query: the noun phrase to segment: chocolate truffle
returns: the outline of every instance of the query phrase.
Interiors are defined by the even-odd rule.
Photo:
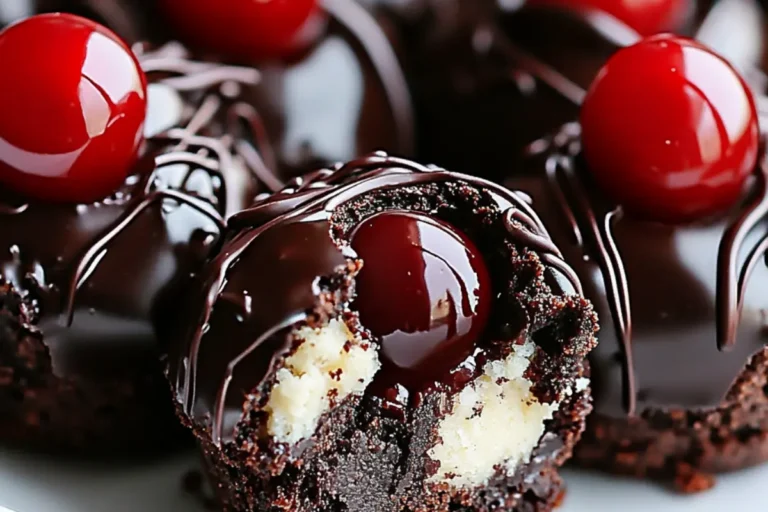
[[[582,125],[573,123],[531,145],[520,169],[504,183],[529,194],[552,238],[583,281],[585,296],[593,302],[601,320],[600,345],[590,358],[596,409],[575,455],[580,464],[617,473],[664,480],[686,493],[710,488],[713,474],[768,461],[768,360],[764,290],[768,282],[764,220],[768,211],[765,162],[758,163],[757,120],[751,93],[735,72],[697,43],[677,38],[659,38],[636,45],[661,50],[650,60],[626,61],[627,49],[610,60],[589,93],[581,115]],[[605,103],[606,85],[612,83],[617,69],[627,64],[659,86],[639,78],[634,86],[612,89],[611,101],[635,106],[614,110]],[[702,94],[680,102],[682,109],[664,107],[677,86],[699,87]],[[707,123],[687,108],[702,100],[723,130]],[[665,60],[667,55],[676,60],[682,50],[690,59],[671,82],[658,78],[677,69]],[[651,62],[663,62],[662,74],[656,75]],[[715,83],[725,94],[706,88]]]
[[[0,441],[42,449],[87,452],[98,456],[120,452],[143,453],[179,442],[182,432],[177,426],[161,367],[162,338],[174,327],[174,310],[190,279],[219,245],[226,217],[247,205],[258,191],[281,186],[264,166],[251,167],[257,143],[223,122],[238,117],[240,102],[230,93],[254,79],[254,70],[195,63],[178,56],[142,55],[139,63],[150,76],[145,128],[147,138],[120,189],[92,203],[41,200],[14,192],[10,171],[15,162],[27,161],[52,171],[67,156],[22,152],[18,137],[1,135],[0,157],[0,273]],[[88,51],[102,51],[88,69],[89,79],[114,99],[120,86],[141,82],[124,63],[133,61],[126,46],[121,54],[117,38],[97,38]],[[40,120],[33,142],[39,146],[57,137],[67,116]],[[16,98],[8,91],[30,86],[12,72],[13,82],[3,81],[4,109]],[[111,174],[111,152],[101,152],[96,174]],[[103,35],[104,31],[63,15],[60,24],[66,27],[74,23]],[[63,80],[49,85],[60,88],[61,97],[73,91]],[[87,117],[95,103],[84,103],[76,119]],[[4,63],[17,62],[4,54]],[[3,53],[6,35],[0,35]],[[80,68],[69,69],[79,77]],[[82,93],[81,98],[100,98]],[[85,155],[91,142],[80,151]],[[70,53],[58,57],[62,63]],[[99,132],[88,130],[95,139]]]
[[[580,294],[581,286],[524,197],[480,179],[377,153],[347,163],[310,173],[231,218],[225,244],[198,279],[200,287],[185,309],[191,328],[169,349],[169,377],[181,419],[197,436],[221,506],[229,511],[278,510],[305,511],[507,510],[551,511],[564,492],[556,469],[568,458],[591,408],[584,358],[595,344],[596,316]]]

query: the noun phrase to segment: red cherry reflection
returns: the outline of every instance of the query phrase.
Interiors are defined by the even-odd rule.
[[[185,43],[203,52],[219,54],[229,59],[244,61],[253,61],[288,57],[305,46],[317,36],[323,16],[316,0],[161,0],[161,4],[168,18]]]
[[[692,8],[692,0],[528,0],[529,5],[556,5],[568,8],[590,8],[600,10],[610,14],[622,21],[642,35],[652,35],[660,32],[677,30],[684,20],[687,14]]]
[[[352,247],[365,264],[356,281],[357,296],[355,304],[363,325],[380,339],[384,378],[389,382],[403,385],[415,391],[444,375],[471,354],[487,323],[491,305],[491,281],[482,256],[472,241],[447,223],[421,213],[394,211],[378,214],[364,221],[352,234]]]
[[[146,80],[133,53],[116,35],[104,27],[86,19],[66,14],[46,14],[32,17],[4,29],[0,34],[0,61],[3,67],[0,82],[0,181],[11,189],[32,199],[72,202],[92,202],[107,196],[122,184],[135,160],[142,140],[146,106]]]
[[[700,44],[685,38],[661,34],[619,51],[609,60],[592,85],[582,107],[581,116],[584,155],[596,180],[611,197],[627,209],[652,219],[671,222],[692,220],[724,210],[735,203],[741,195],[746,178],[754,171],[758,154],[758,123],[754,99],[744,80],[728,62]]]

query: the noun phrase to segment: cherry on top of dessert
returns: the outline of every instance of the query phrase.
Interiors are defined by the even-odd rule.
[[[601,10],[622,21],[642,35],[647,36],[666,31],[674,31],[680,24],[692,7],[692,0],[526,0],[529,5],[554,5],[569,8],[587,8]]]
[[[669,35],[657,35],[621,50],[610,59],[595,79],[583,103],[581,113],[583,152],[590,171],[602,189],[615,201],[627,210],[650,219],[667,222],[686,222],[720,212],[732,206],[741,197],[746,179],[755,170],[759,149],[758,119],[754,98],[745,81],[728,61],[691,39]]]
[[[161,0],[161,5],[169,21],[185,43],[201,52],[216,54],[228,60],[251,62],[289,57],[307,46],[317,34],[323,18],[321,10],[316,0]]]
[[[382,372],[391,384],[401,384],[414,391],[440,378],[472,354],[479,338],[485,329],[491,308],[492,288],[489,273],[480,251],[466,235],[443,221],[422,213],[391,211],[375,215],[362,222],[352,233],[351,246],[363,261],[363,267],[356,279],[356,298],[354,306],[359,313],[362,325],[379,338],[381,345]]]
[[[31,17],[5,28],[0,34],[0,57],[3,67],[0,80],[0,184],[30,199],[63,202],[93,202],[107,197],[123,183],[136,160],[142,140],[147,98],[146,79],[135,56],[124,42],[108,29],[87,19],[67,14],[46,14]]]

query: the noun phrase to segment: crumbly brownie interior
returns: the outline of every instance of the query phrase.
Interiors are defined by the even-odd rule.
[[[385,393],[375,393],[380,365],[377,343],[360,322],[354,307],[354,278],[362,262],[353,260],[317,282],[321,290],[314,313],[291,333],[290,351],[275,359],[274,370],[247,398],[234,441],[217,447],[207,426],[192,425],[200,441],[223,508],[233,511],[268,510],[388,511],[449,510],[551,510],[564,491],[556,469],[569,456],[591,408],[583,359],[595,342],[596,317],[586,301],[576,296],[563,294],[554,271],[543,264],[538,254],[510,242],[502,217],[488,193],[458,181],[407,186],[367,194],[340,206],[332,217],[332,235],[341,247],[347,244],[350,231],[367,217],[387,209],[430,213],[460,229],[478,245],[494,278],[494,303],[487,331],[477,345],[484,355],[476,367],[459,369],[444,381],[412,397],[404,410],[392,404]]]

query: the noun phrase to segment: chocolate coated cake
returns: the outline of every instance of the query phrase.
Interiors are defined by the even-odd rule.
[[[64,15],[33,17],[0,33],[0,57],[12,71],[0,79],[4,117],[0,124],[0,297],[0,438],[4,443],[21,444],[40,449],[75,450],[100,454],[145,451],[175,443],[180,438],[162,375],[158,340],[173,326],[173,311],[191,276],[218,247],[225,218],[250,203],[257,192],[283,186],[257,157],[258,141],[237,127],[255,120],[244,112],[239,93],[255,77],[252,69],[195,64],[173,48],[135,58],[115,35],[85,19]],[[52,63],[50,45],[56,43],[61,52]],[[55,124],[50,120],[51,112],[59,112]],[[85,77],[95,88],[84,89]],[[62,109],[60,100],[76,107]],[[150,77],[148,93],[144,72]]]
[[[585,296],[593,302],[601,320],[600,345],[590,358],[596,408],[576,455],[578,463],[614,472],[672,481],[681,491],[692,492],[710,488],[714,473],[741,468],[768,460],[768,358],[764,292],[768,271],[765,261],[766,167],[759,161],[758,124],[764,124],[750,88],[724,60],[692,40],[672,37],[650,38],[613,56],[590,89],[581,108],[580,123],[566,124],[559,132],[530,144],[519,172],[511,174],[505,185],[528,193],[554,240],[584,283]]]
[[[181,419],[199,438],[208,472],[224,510],[359,511],[552,510],[564,492],[556,469],[568,458],[591,408],[585,357],[595,344],[596,316],[580,294],[581,286],[523,196],[479,179],[377,153],[303,176],[278,193],[261,197],[249,208],[231,218],[223,250],[199,277],[200,291],[191,297],[185,313],[191,327],[169,350],[169,377]]]

